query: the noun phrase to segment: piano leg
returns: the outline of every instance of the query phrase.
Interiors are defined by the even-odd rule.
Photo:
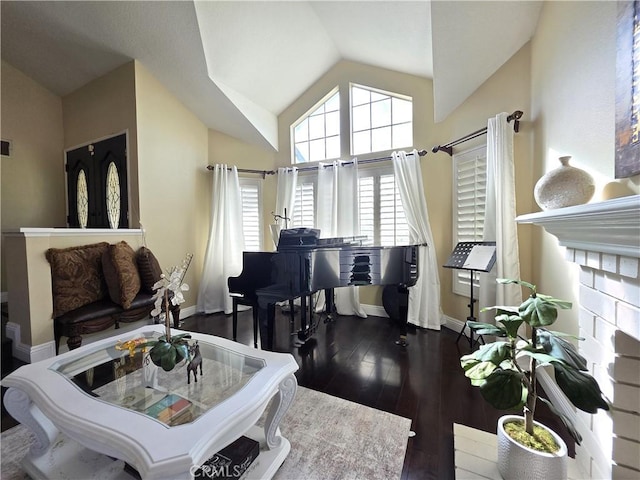
[[[297,333],[297,339],[294,340],[294,344],[299,347],[303,345],[308,339],[311,335],[309,330],[309,326],[307,320],[307,296],[303,294],[300,298],[301,305],[300,308],[300,328]],[[313,303],[310,299],[309,304],[309,309],[310,321],[312,321],[311,310]]]
[[[258,311],[258,315],[261,343],[261,348],[264,350],[273,351],[275,316],[275,303],[265,303],[259,300]]]
[[[325,309],[326,317],[323,323],[329,323],[334,321],[333,315],[335,310],[334,299],[334,292],[333,288],[325,289]]]
[[[409,292],[408,288],[404,285],[398,285],[399,301],[398,307],[399,307],[400,328],[401,328],[400,338],[395,343],[400,346],[405,347],[409,345],[407,341],[408,325],[408,308]]]
[[[237,324],[238,320],[237,316],[238,312],[238,301],[237,297],[233,297],[232,300],[233,307],[232,308],[232,327],[233,331],[232,335],[234,341],[237,341]]]

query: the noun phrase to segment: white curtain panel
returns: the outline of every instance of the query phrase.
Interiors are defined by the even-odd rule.
[[[297,184],[298,173],[298,169],[294,167],[292,168],[278,168],[278,174],[276,200],[276,207],[274,214],[291,219],[293,211],[295,199],[295,192]],[[275,222],[276,227],[271,226],[272,237],[275,249],[279,239],[279,232],[281,228],[286,228],[285,221],[278,218]],[[288,226],[292,225],[289,220]]]
[[[424,328],[440,330],[443,316],[441,308],[440,285],[437,260],[424,191],[419,153],[415,150],[407,155],[403,152],[393,152],[392,158],[396,183],[399,189],[400,195],[410,232],[410,243],[423,245],[419,248],[419,276],[416,285],[409,288],[408,322]]]
[[[513,129],[507,120],[507,113],[501,113],[488,120],[487,137],[487,171],[485,216],[483,241],[496,241],[496,263],[491,272],[480,274],[479,310],[485,307],[497,305],[519,305],[522,299],[521,288],[517,285],[504,285],[496,283],[496,278],[520,279],[516,214],[515,176],[513,145]],[[492,324],[495,311],[480,313],[481,320]]]
[[[320,229],[321,237],[326,238],[330,237],[353,236],[359,234],[358,197],[358,168],[357,159],[347,162],[320,163],[318,167],[316,227]],[[335,304],[338,315],[356,315],[364,318],[367,316],[360,304],[358,287],[346,287],[335,289]],[[322,304],[322,295],[318,299],[318,305]]]
[[[229,293],[227,281],[228,277],[240,275],[242,268],[242,252],[244,248],[244,240],[242,228],[242,222],[237,220],[242,218],[242,209],[241,196],[237,168],[219,164],[215,166],[213,173],[211,205],[211,224],[202,277],[198,293],[197,306],[197,312],[212,313],[222,311],[228,314],[232,312],[232,303]]]

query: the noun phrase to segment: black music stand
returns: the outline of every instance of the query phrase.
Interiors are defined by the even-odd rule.
[[[470,273],[470,301],[468,305],[470,313],[466,321],[476,321],[474,310],[476,301],[473,290],[474,274],[476,271],[485,272],[489,272],[495,263],[496,259],[496,242],[459,242],[443,267],[450,268],[468,270]],[[469,328],[469,337],[465,333],[466,322],[460,331],[456,341],[456,344],[464,334],[469,340],[470,348],[472,348],[476,342],[485,341],[480,334],[474,342],[474,336],[473,329]]]

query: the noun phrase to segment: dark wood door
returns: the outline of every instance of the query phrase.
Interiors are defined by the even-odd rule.
[[[126,146],[126,133],[68,151],[66,155],[66,164],[68,199],[68,227],[81,227],[84,222],[87,228],[110,228],[115,225],[119,228],[128,228],[128,204]]]

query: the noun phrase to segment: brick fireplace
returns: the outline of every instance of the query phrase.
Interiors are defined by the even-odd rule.
[[[584,472],[590,473],[591,478],[640,479],[640,196],[636,195],[602,202],[521,216],[516,221],[543,226],[547,232],[556,236],[560,245],[566,247],[565,258],[580,267],[578,291],[579,314],[579,335],[585,339],[579,343],[580,352],[588,361],[590,373],[594,376],[612,405],[611,411],[592,415],[575,410],[545,371],[541,376],[541,382],[554,404],[570,416],[583,436],[582,445],[576,447],[576,458]]]

